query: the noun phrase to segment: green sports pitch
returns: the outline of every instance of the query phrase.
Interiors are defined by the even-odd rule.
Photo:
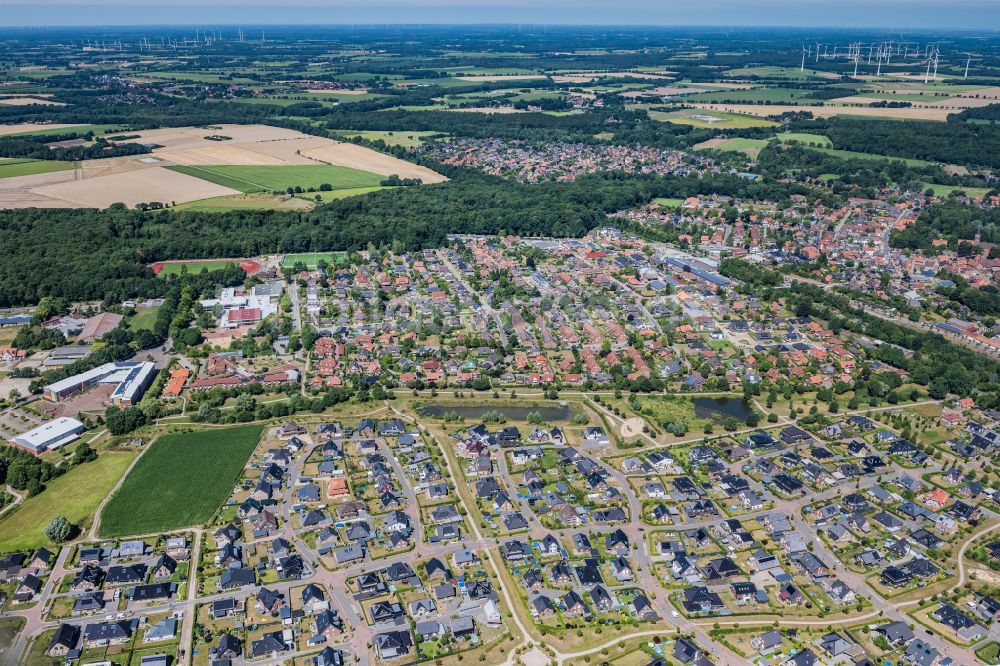
[[[341,265],[346,263],[347,259],[347,252],[320,252],[318,253],[305,253],[289,254],[284,257],[282,263],[282,268],[292,268],[295,264],[300,263],[304,264],[308,270],[315,270],[320,260],[324,261],[328,264],[334,264]]]
[[[324,185],[337,189],[379,186],[385,176],[347,167],[321,164],[317,165],[241,166],[171,166],[170,169],[245,193],[271,191],[282,192],[291,187],[300,187],[304,190],[312,189],[317,190]]]

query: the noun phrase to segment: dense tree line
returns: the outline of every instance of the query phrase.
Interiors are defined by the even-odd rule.
[[[116,145],[99,136],[92,145],[62,146],[51,146],[47,144],[78,138],[77,133],[57,136],[0,137],[0,157],[74,161],[107,158],[143,154],[151,152],[151,148],[137,143],[123,143]]]
[[[750,286],[759,287],[773,287],[781,285],[784,280],[779,273],[766,269],[759,265],[738,258],[724,258],[719,265],[719,272],[724,276],[732,278]]]
[[[443,246],[449,233],[578,236],[608,221],[605,214],[649,202],[655,197],[682,197],[694,194],[718,194],[789,203],[791,194],[815,194],[803,185],[753,182],[729,175],[679,178],[626,175],[621,173],[587,176],[573,182],[536,185],[513,183],[474,172],[452,170],[453,180],[444,184],[399,189],[336,201],[309,212],[241,211],[222,213],[132,211],[116,205],[106,210],[68,209],[0,211],[0,232],[6,240],[0,246],[0,307],[37,303],[45,295],[74,301],[107,299],[113,302],[135,297],[162,296],[170,291],[170,282],[154,277],[147,265],[158,260],[256,256],[263,254],[366,249],[370,244],[404,250]]]
[[[826,135],[836,148],[860,152],[973,166],[1000,167],[1000,125],[962,122],[957,115],[944,122],[838,117],[791,124],[790,129]]]

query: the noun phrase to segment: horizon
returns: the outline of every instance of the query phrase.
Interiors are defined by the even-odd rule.
[[[182,27],[191,26],[343,26],[363,24],[398,26],[487,26],[529,24],[566,27],[667,28],[756,28],[910,30],[959,30],[979,33],[1000,31],[1000,0],[966,0],[942,5],[929,0],[868,2],[851,0],[834,5],[803,0],[767,0],[750,4],[736,0],[705,0],[697,5],[671,6],[647,0],[634,0],[614,5],[603,0],[539,0],[492,0],[469,7],[460,0],[378,0],[361,5],[331,4],[315,0],[296,0],[294,5],[279,6],[262,0],[241,3],[234,0],[208,0],[199,4],[188,0],[160,0],[152,4],[138,5],[121,0],[91,3],[78,0],[8,3],[0,20],[0,28]],[[234,10],[239,12],[240,21],[232,21]]]

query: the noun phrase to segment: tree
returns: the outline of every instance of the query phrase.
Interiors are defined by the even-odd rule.
[[[130,407],[123,409],[110,406],[106,409],[105,416],[105,422],[108,429],[111,434],[117,436],[126,434],[133,431],[145,424],[146,420],[145,416],[142,411],[135,407]]]
[[[60,544],[66,541],[71,535],[73,531],[73,525],[63,515],[56,515],[50,522],[44,531],[45,536],[53,543]]]

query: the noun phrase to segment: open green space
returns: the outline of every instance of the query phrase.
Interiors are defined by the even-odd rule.
[[[307,269],[314,270],[317,266],[319,261],[322,260],[329,264],[342,264],[346,261],[347,253],[341,252],[319,252],[317,253],[301,253],[285,255],[282,262],[282,268],[291,268],[297,263],[302,263],[306,265]]]
[[[758,66],[756,67],[745,67],[727,70],[723,74],[729,77],[747,77],[754,76],[764,78],[780,78],[792,80],[802,80],[831,77],[829,73],[819,71],[807,68],[802,72],[799,67]],[[832,78],[836,78],[835,74]]]
[[[824,135],[801,132],[781,132],[776,135],[779,140],[783,142],[791,142],[793,141],[807,145],[813,143],[825,147],[832,147],[832,142],[828,137]]]
[[[368,141],[376,141],[380,140],[391,146],[400,146],[408,148],[419,146],[425,137],[436,135],[436,132],[427,131],[356,131],[339,130],[332,132],[334,138],[348,140],[358,137]]]
[[[878,160],[895,160],[902,161],[909,166],[927,166],[929,163],[923,160],[894,157],[883,155],[843,150],[826,147],[810,147],[811,150],[816,150],[837,157],[845,159]]]
[[[11,160],[9,161],[0,161],[0,179],[21,176],[33,175],[68,170],[72,169],[76,167],[76,163],[72,162],[51,160]]]
[[[780,88],[759,88],[757,89],[742,89],[724,90],[693,94],[687,97],[691,102],[704,103],[738,102],[753,103],[761,102],[780,103],[817,103],[821,101],[807,96],[813,91],[806,89]]]
[[[648,112],[650,118],[655,120],[706,128],[728,129],[752,127],[768,127],[777,126],[775,122],[754,116],[712,110],[698,109],[684,109],[677,111],[666,111],[652,110]]]
[[[23,503],[0,519],[0,552],[30,549],[45,545],[49,542],[43,531],[55,515],[62,515],[82,530],[89,528],[96,509],[118,481],[135,456],[131,453],[119,452],[103,452],[96,460],[74,467],[61,476],[47,483],[45,490],[40,494],[26,499]]]
[[[991,191],[991,188],[979,187],[970,187],[938,184],[923,182],[923,188],[933,190],[934,195],[940,197],[945,197],[956,191],[963,192],[969,197],[974,198],[980,197]]]
[[[121,536],[170,530],[206,522],[227,498],[249,457],[259,442],[263,426],[243,426],[166,435],[153,442],[104,509],[99,530],[102,536]]]
[[[370,187],[344,188],[330,191],[310,193],[303,196],[313,200],[318,195],[323,203],[355,196],[367,194],[387,189],[394,189],[389,186],[372,186]]]
[[[85,134],[88,132],[92,132],[96,135],[112,134],[129,131],[128,129],[116,124],[82,124],[78,126],[61,128],[53,128],[51,127],[17,133],[9,136],[46,136],[70,134]]]
[[[326,183],[335,189],[378,186],[385,177],[373,173],[347,167],[330,165],[283,165],[281,166],[177,166],[167,167],[173,170],[246,193],[268,191],[283,191],[290,187],[300,187],[305,190],[312,188],[317,190]]]
[[[714,147],[717,150],[743,153],[754,159],[758,157],[760,152],[767,144],[767,140],[763,139],[754,139],[735,137],[726,140]]]
[[[136,309],[136,313],[128,322],[129,328],[134,331],[142,329],[148,330],[152,330],[157,318],[159,307],[140,307]]]
[[[1000,644],[995,641],[991,641],[976,649],[975,653],[977,657],[987,664],[997,664],[1000,656]]]
[[[202,272],[204,270],[210,271],[223,269],[232,262],[224,260],[207,260],[203,261],[186,261],[182,263],[169,263],[164,265],[158,274],[159,277],[166,277],[184,272],[193,274]]]
[[[669,208],[676,208],[680,206],[684,203],[684,199],[674,198],[669,198],[662,197],[656,198],[653,201],[662,207]]]
[[[179,204],[169,209],[173,211],[222,212],[237,210],[298,210],[307,209],[311,206],[302,199],[289,197],[285,195],[255,194],[239,194],[198,200]],[[341,192],[346,190],[335,190],[335,192]],[[312,198],[311,192],[308,198]]]

